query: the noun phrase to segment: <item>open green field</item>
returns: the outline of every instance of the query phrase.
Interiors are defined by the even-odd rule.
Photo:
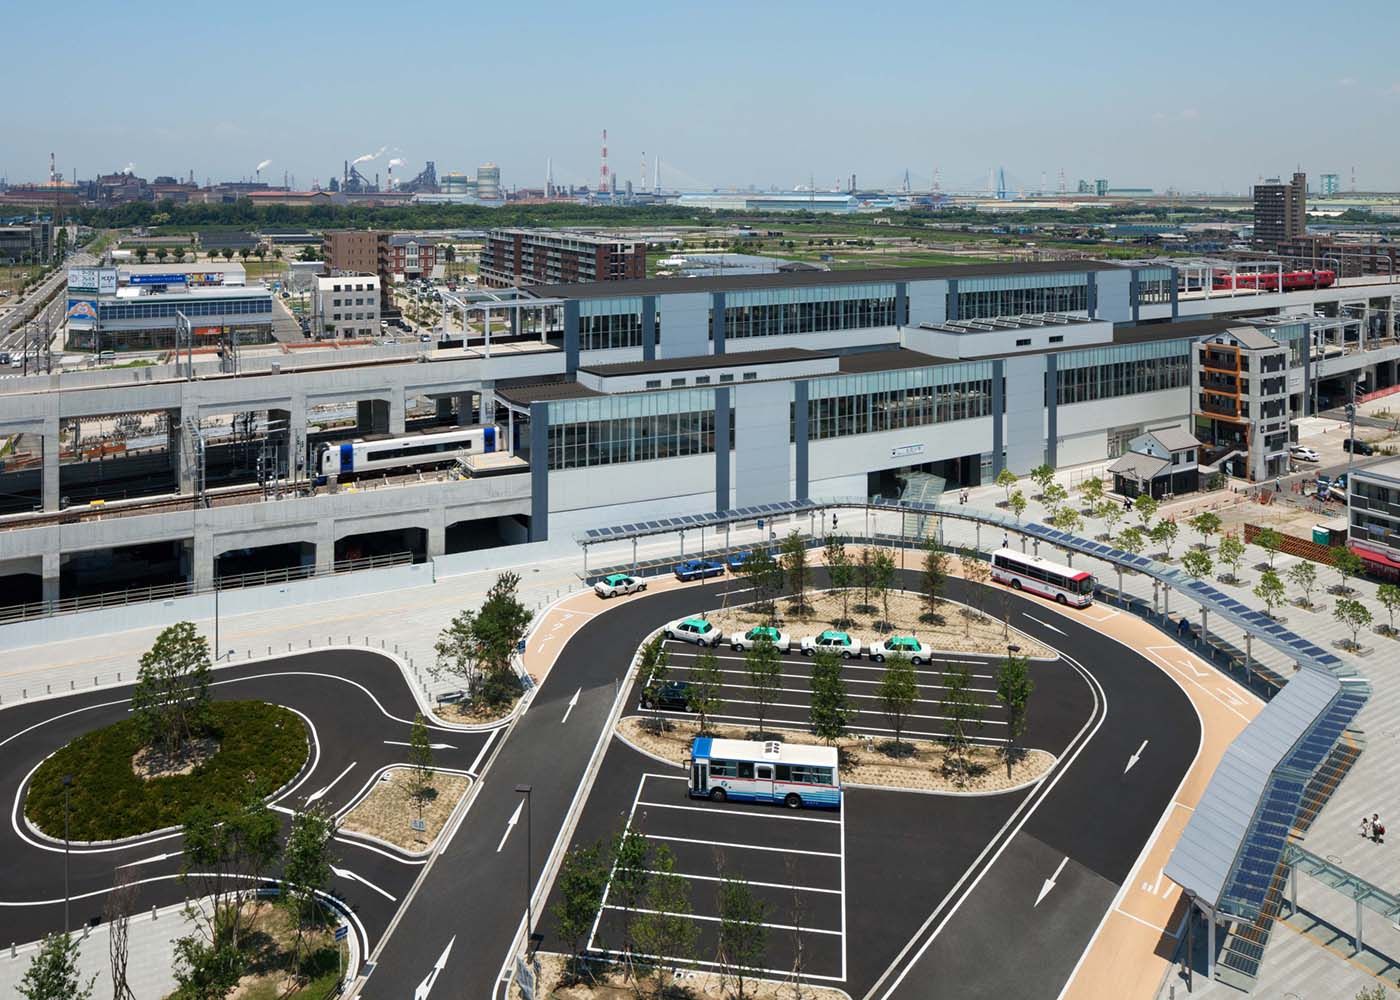
[[[20,288],[24,285],[29,277],[38,275],[42,273],[43,267],[37,265],[15,264],[0,264],[0,289],[8,291],[10,295],[4,298],[7,302],[18,296]]]

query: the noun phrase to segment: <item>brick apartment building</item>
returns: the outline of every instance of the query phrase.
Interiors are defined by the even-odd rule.
[[[541,284],[579,283],[642,278],[646,276],[646,242],[571,232],[527,229],[496,229],[489,232],[480,257],[479,275],[481,284],[491,287],[525,286]]]
[[[1253,186],[1254,206],[1254,241],[1271,246],[1306,235],[1306,204],[1307,182],[1305,173],[1294,173],[1290,181],[1285,182],[1275,179]]]

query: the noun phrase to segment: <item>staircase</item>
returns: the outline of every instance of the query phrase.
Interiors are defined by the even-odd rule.
[[[922,472],[909,472],[902,477],[905,485],[900,499],[908,501],[935,504],[939,501],[946,487],[946,480],[942,477]],[[906,513],[903,517],[902,536],[909,539],[925,539],[934,525],[934,518],[924,514]]]

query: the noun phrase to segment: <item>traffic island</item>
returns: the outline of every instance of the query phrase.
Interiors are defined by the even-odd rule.
[[[535,956],[539,969],[534,996],[557,1000],[632,1000],[640,994],[641,983],[634,977],[628,977],[622,967],[601,963],[590,963],[591,980],[573,973],[569,956],[551,952],[540,952]],[[850,1000],[850,994],[837,988],[802,982],[757,979],[744,975],[744,996],[750,1000]],[[726,1000],[735,995],[732,981],[717,972],[679,969],[670,988],[660,995],[698,1000]],[[511,1000],[525,1000],[519,983],[512,980],[510,994]]]
[[[368,792],[345,816],[339,828],[340,833],[359,835],[389,844],[411,854],[421,854],[429,852],[457,805],[470,788],[471,780],[467,775],[434,770],[430,779],[431,791],[422,796],[421,816],[410,767],[394,767],[384,772]],[[423,829],[415,829],[415,821],[421,819]]]
[[[960,761],[945,743],[904,738],[897,752],[892,740],[853,735],[834,741],[840,755],[841,784],[951,794],[991,794],[1023,788],[1035,782],[1052,769],[1057,757],[1043,750],[1027,749],[1014,754],[1009,766],[1002,749],[973,743]],[[630,715],[620,720],[616,731],[626,742],[651,755],[684,768],[694,738],[699,734],[698,723],[687,720],[666,720],[665,729],[658,729],[654,719]],[[825,745],[825,741],[811,733],[768,726],[763,737],[793,744]],[[720,739],[751,740],[759,738],[756,729],[712,724],[705,734]]]

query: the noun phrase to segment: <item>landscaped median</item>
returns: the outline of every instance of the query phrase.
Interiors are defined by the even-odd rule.
[[[466,774],[432,770],[421,793],[415,783],[412,766],[399,766],[385,771],[365,796],[346,813],[339,827],[341,833],[362,835],[391,845],[411,854],[421,854],[430,851],[458,804],[470,788],[471,780]],[[423,830],[413,829],[413,822],[420,818],[423,822]]]

